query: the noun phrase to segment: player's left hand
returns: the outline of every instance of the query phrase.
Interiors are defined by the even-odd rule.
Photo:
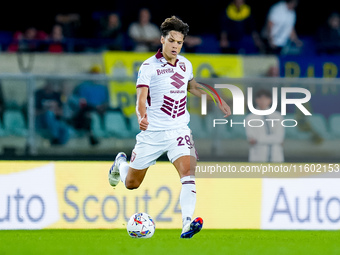
[[[225,115],[224,117],[227,117],[231,115],[231,110],[228,104],[222,99],[221,100],[222,104],[218,103],[220,104],[218,104],[220,109]]]

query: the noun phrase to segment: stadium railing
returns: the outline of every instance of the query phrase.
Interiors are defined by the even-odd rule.
[[[3,123],[0,124],[0,155],[5,156],[9,155],[30,157],[47,155],[51,157],[65,155],[73,157],[84,155],[95,158],[110,155],[120,150],[132,151],[135,141],[135,136],[138,132],[134,115],[124,115],[120,112],[111,113],[110,110],[106,115],[102,124],[96,114],[92,114],[93,123],[91,127],[94,132],[103,142],[98,146],[94,148],[88,145],[85,138],[75,131],[69,143],[65,146],[54,147],[49,145],[44,136],[37,131],[35,123],[35,91],[47,80],[52,80],[59,84],[73,87],[83,81],[95,81],[112,86],[111,82],[122,82],[114,77],[104,75],[82,74],[76,75],[59,75],[23,73],[21,74],[0,74],[0,81],[5,99],[5,111]],[[295,118],[304,125],[286,129],[286,137],[284,146],[287,160],[296,160],[310,158],[317,160],[338,160],[339,129],[337,125],[339,118],[337,109],[340,109],[339,103],[336,103],[340,93],[340,79],[314,78],[275,78],[259,77],[247,78],[197,78],[197,80],[211,85],[218,84],[233,84],[241,88],[247,101],[247,87],[253,87],[255,91],[260,88],[270,88],[277,87],[279,92],[278,109],[280,111],[280,87],[300,87],[308,89],[312,95],[312,99],[305,106],[314,114],[310,116],[302,116],[299,110],[288,107],[286,118]],[[193,116],[192,123],[196,123],[191,126],[196,144],[206,158],[220,159],[227,156],[234,160],[246,160],[249,146],[246,137],[244,127],[240,125],[232,128],[228,125],[212,128],[212,122],[215,117],[223,118],[211,100],[208,104],[208,117],[201,116],[200,100],[190,97],[189,102],[190,111]],[[232,106],[232,96],[226,89],[217,89],[218,94]],[[228,118],[233,118],[242,120],[242,116],[235,115]],[[246,114],[249,110],[245,105]],[[80,143],[78,139],[83,139]]]

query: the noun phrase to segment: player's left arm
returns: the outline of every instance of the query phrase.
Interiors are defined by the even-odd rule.
[[[195,81],[194,77],[193,79],[188,82],[188,91],[192,94],[198,97],[201,97],[202,94],[206,94],[206,92],[202,89],[204,88],[202,85]],[[231,110],[227,103],[221,98],[221,103],[215,94],[212,94],[218,103],[218,105],[220,109],[225,115],[224,117],[227,117],[231,115]],[[206,98],[210,100],[210,96]]]

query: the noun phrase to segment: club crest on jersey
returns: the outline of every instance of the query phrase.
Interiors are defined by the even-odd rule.
[[[133,150],[132,152],[132,156],[131,154],[130,162],[133,162],[134,161],[136,157],[136,154]]]
[[[186,67],[184,62],[179,62],[179,67],[185,72],[186,71]]]

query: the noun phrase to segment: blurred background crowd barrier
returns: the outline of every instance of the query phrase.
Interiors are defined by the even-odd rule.
[[[135,137],[139,130],[135,112],[135,101],[136,95],[135,82],[140,64],[155,53],[151,52],[140,53],[116,51],[92,54],[6,53],[0,55],[0,158],[5,159],[71,159],[112,160],[113,155],[122,150],[130,154],[135,142]],[[292,86],[306,88],[311,92],[311,99],[306,106],[313,116],[305,116],[295,107],[289,107],[285,118],[298,120],[299,126],[291,128],[285,128],[284,151],[286,162],[293,161],[315,162],[337,161],[339,157],[340,132],[339,93],[340,88],[339,59],[333,56],[316,56],[312,57],[259,55],[251,56],[220,54],[202,54],[184,53],[192,63],[196,80],[214,86],[214,84],[233,84],[241,88],[246,97],[247,87],[253,87],[255,91],[264,88],[268,89]],[[212,101],[208,104],[208,115],[200,116],[200,100],[190,96],[188,105],[191,116],[190,124],[198,152],[201,160],[238,161],[248,161],[249,146],[245,132],[245,128],[241,125],[232,128],[228,125],[221,125],[213,129],[212,118],[223,119],[222,115]],[[219,94],[232,106],[232,96],[226,91],[218,90]],[[234,121],[243,121],[245,116],[228,116]],[[280,112],[280,93],[277,107]]]

